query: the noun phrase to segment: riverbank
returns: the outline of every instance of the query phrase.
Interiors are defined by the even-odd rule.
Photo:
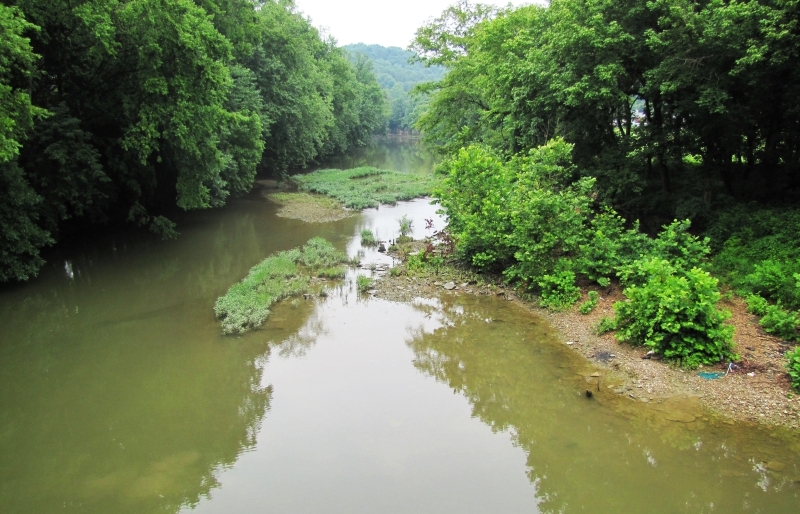
[[[708,409],[734,421],[800,429],[800,397],[792,392],[787,375],[782,366],[783,342],[763,332],[755,316],[748,314],[743,301],[738,298],[723,301],[725,307],[733,312],[730,322],[736,327],[736,350],[742,358],[741,367],[733,369],[721,378],[709,380],[699,377],[698,372],[727,372],[727,364],[690,371],[656,359],[646,359],[646,349],[616,342],[613,334],[596,335],[594,328],[601,317],[613,315],[613,304],[624,298],[616,285],[600,291],[598,306],[588,315],[579,314],[577,306],[563,311],[553,311],[539,307],[536,299],[503,287],[497,277],[489,277],[448,265],[433,269],[395,275],[388,273],[378,275],[370,293],[376,297],[398,302],[409,302],[419,297],[428,298],[443,294],[454,295],[496,295],[525,306],[530,312],[547,320],[558,332],[559,339],[594,365],[613,374],[615,380],[605,382],[610,392],[633,402],[660,403],[679,396],[694,396]]]

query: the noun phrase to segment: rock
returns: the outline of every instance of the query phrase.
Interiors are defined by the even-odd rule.
[[[780,472],[784,470],[786,466],[787,465],[783,463],[778,461],[770,461],[772,462],[767,462],[765,465],[766,469],[776,472]]]
[[[749,372],[751,373],[747,373],[747,376],[751,377],[755,377],[755,372]]]
[[[432,284],[435,286],[440,286],[442,285],[441,282],[436,281]]]
[[[642,355],[642,359],[651,359],[656,357],[656,352],[652,350],[650,351],[648,351],[643,357]]]
[[[585,394],[587,398],[592,398],[593,396],[593,394],[591,390],[587,390],[586,389]]]
[[[691,423],[695,421],[696,417],[692,415],[682,412],[678,411],[674,411],[667,414],[666,419],[670,421],[685,423]]]
[[[456,284],[455,283],[451,281],[452,282],[448,282],[443,285],[443,288],[447,290],[452,290],[456,288]]]
[[[595,372],[590,375],[592,377],[599,377],[601,376],[599,372]]]
[[[573,345],[575,344],[574,341],[567,341],[566,344],[569,345]]]
[[[466,282],[464,283],[462,283],[461,286],[463,288],[465,288],[470,284]]]
[[[502,290],[498,290],[496,294],[499,296],[501,296],[505,295],[505,291],[501,289]]]
[[[378,251],[382,253],[384,253],[386,252],[386,248],[384,244],[382,242],[379,246]]]

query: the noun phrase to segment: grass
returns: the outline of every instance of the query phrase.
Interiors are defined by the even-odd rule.
[[[361,233],[361,244],[364,246],[374,246],[378,244],[378,242],[375,237],[372,231],[368,229],[364,229]]]
[[[335,249],[331,243],[319,237],[311,239],[304,247],[281,252],[267,258],[252,268],[244,279],[230,287],[226,294],[218,299],[214,308],[216,316],[221,320],[224,334],[239,334],[258,327],[265,322],[270,312],[270,306],[281,300],[308,292],[310,276],[314,274],[328,278],[343,278],[345,270],[341,265],[348,261],[345,254]]]
[[[345,209],[337,200],[321,195],[302,192],[278,192],[270,194],[268,198],[281,206],[277,214],[281,217],[296,219],[311,223],[316,223],[336,221],[350,216],[354,213]]]
[[[360,293],[364,293],[368,291],[372,287],[373,281],[371,278],[361,275],[357,277],[356,283],[357,289]]]
[[[376,207],[380,204],[394,204],[399,201],[409,200],[430,195],[435,187],[441,182],[441,177],[435,175],[406,173],[369,167],[361,167],[347,170],[332,169],[320,170],[308,174],[293,176],[301,191],[323,194],[336,199],[346,207],[353,209]]]

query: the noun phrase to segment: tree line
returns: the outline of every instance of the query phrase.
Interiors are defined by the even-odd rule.
[[[419,30],[411,48],[424,63],[447,67],[445,79],[425,86],[433,95],[432,103],[418,124],[430,142],[446,155],[472,143],[482,144],[508,157],[542,145],[559,136],[574,146],[571,158],[582,175],[596,177],[599,196],[630,219],[640,218],[652,228],[676,217],[706,222],[717,208],[743,201],[794,203],[800,191],[800,6],[793,0],[552,0],[549,5],[500,9],[461,1]]]
[[[351,62],[344,50],[314,28],[290,0],[4,0],[0,2],[0,244],[0,280],[24,280],[35,274],[42,264],[41,249],[89,224],[127,221],[145,226],[167,238],[176,235],[175,225],[167,215],[176,209],[201,209],[224,205],[227,198],[249,192],[257,172],[281,173],[368,142],[373,133],[386,127],[384,96],[365,57]]]

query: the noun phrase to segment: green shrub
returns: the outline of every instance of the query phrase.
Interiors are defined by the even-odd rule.
[[[597,291],[588,291],[588,300],[579,306],[579,312],[583,314],[589,314],[597,306],[599,299],[599,295]]]
[[[610,278],[606,277],[600,277],[596,280],[599,286],[606,288],[605,287],[610,287],[611,282]]]
[[[372,231],[368,229],[361,230],[361,244],[364,246],[374,246],[378,244],[378,242],[375,237]]]
[[[571,271],[561,271],[550,275],[546,275],[537,283],[541,289],[541,299],[540,303],[544,307],[556,310],[563,309],[572,306],[580,297],[580,288],[575,285],[575,274]]]
[[[372,279],[363,275],[359,275],[356,280],[356,285],[358,292],[363,293],[367,292],[371,288],[373,283]]]
[[[607,287],[610,281],[607,277],[616,276],[622,267],[628,265],[650,251],[653,243],[647,236],[639,231],[638,220],[631,229],[625,229],[625,220],[610,208],[606,208],[603,212],[593,218],[587,231],[585,243],[580,245],[580,249],[577,266],[580,272],[598,283],[603,279],[606,284],[602,287]]]
[[[766,309],[766,313],[759,322],[762,327],[768,332],[788,341],[796,341],[800,340],[800,314],[783,309],[779,303],[778,305],[769,305]]]
[[[724,323],[730,316],[729,312],[718,309],[716,305],[720,298],[717,280],[701,269],[681,270],[663,259],[652,258],[636,262],[634,274],[648,278],[640,285],[631,285],[623,292],[629,300],[615,303],[617,336],[620,341],[645,346],[669,359],[679,360],[682,365],[690,368],[702,364],[711,364],[733,357],[732,345],[733,327]]]
[[[595,333],[600,335],[616,330],[616,323],[614,318],[606,317],[602,317],[599,321],[595,327]]]
[[[792,385],[795,389],[800,390],[800,347],[797,347],[785,355],[787,359],[786,366],[787,371],[791,378]]]
[[[746,289],[781,303],[790,308],[800,307],[800,289],[797,278],[800,267],[800,260],[782,260],[768,259],[754,265],[754,271],[746,276],[743,281]]]
[[[764,316],[767,312],[769,305],[768,301],[762,297],[758,295],[750,293],[750,294],[745,295],[744,299],[747,305],[747,308],[750,313],[760,316]]]

